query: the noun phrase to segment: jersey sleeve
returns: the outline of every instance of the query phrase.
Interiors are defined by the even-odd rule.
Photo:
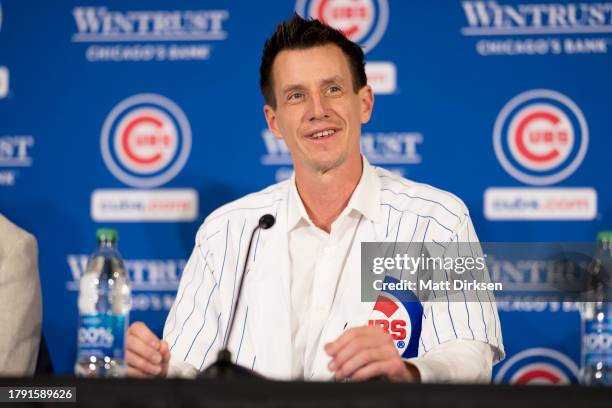
[[[451,290],[434,290],[423,304],[422,328],[418,356],[425,355],[440,345],[453,340],[461,340],[474,341],[487,344],[491,348],[494,364],[504,358],[504,350],[500,323],[493,293],[487,290],[456,290],[452,281],[458,279],[470,282],[489,282],[489,277],[485,264],[484,269],[464,268],[463,273],[457,274],[457,268],[453,271],[443,268],[438,269],[430,273],[436,282],[450,281]],[[482,250],[469,215],[465,214],[458,226],[452,233],[448,242],[431,244],[439,249],[437,255],[441,255],[443,259],[459,260],[468,258],[475,259],[484,259]]]
[[[221,346],[221,312],[218,285],[215,279],[214,270],[214,257],[207,240],[206,230],[203,226],[198,232],[194,248],[182,274],[174,303],[169,313],[165,324],[163,337],[168,342],[171,354],[170,369],[170,375],[192,377],[216,360],[217,353]]]

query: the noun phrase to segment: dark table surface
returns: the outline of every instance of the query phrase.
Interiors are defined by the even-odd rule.
[[[612,388],[595,388],[576,386],[518,386],[496,385],[427,385],[395,384],[384,382],[345,383],[282,382],[247,380],[240,381],[184,380],[177,379],[159,380],[115,379],[101,380],[50,377],[46,378],[0,378],[0,387],[76,387],[77,402],[59,404],[48,402],[8,404],[21,407],[32,406],[52,406],[129,407],[246,407],[250,406],[267,407],[390,407],[398,406],[460,408],[464,407],[513,408],[542,407],[601,407],[612,408]],[[0,402],[0,407],[7,406]]]

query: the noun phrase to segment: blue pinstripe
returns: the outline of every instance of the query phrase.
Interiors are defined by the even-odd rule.
[[[430,305],[431,316],[432,326],[433,326],[436,337],[438,344],[440,344],[440,341],[435,323],[433,307],[431,306]]]
[[[409,189],[419,185],[418,183],[414,183],[413,185],[408,184],[400,180],[398,180],[393,177],[383,174],[378,174],[379,177],[391,179],[392,181],[393,182],[397,183]],[[455,197],[447,192],[436,188],[432,186],[427,186],[433,190],[445,195],[449,198],[456,202],[457,204],[461,206],[461,202]],[[450,209],[449,211],[445,206],[445,210],[446,208],[450,213]]]
[[[421,343],[423,347],[424,352],[427,352],[428,351],[423,341],[422,336],[420,338]],[[425,314],[424,315],[425,317]]]
[[[494,334],[496,341],[496,345],[498,349],[499,347],[499,339],[497,327],[497,319],[493,319],[494,321]],[[489,291],[486,291],[489,302],[490,307],[493,314],[494,315],[495,314],[493,309],[492,302],[491,297],[490,299]],[[468,234],[468,240],[469,244],[470,252],[473,258],[473,253],[472,246],[471,242],[469,238],[469,228],[467,232]],[[470,216],[466,214],[466,218]],[[485,331],[486,329],[486,324],[485,326]],[[488,339],[488,334],[487,336],[487,341]],[[481,307],[482,309],[482,304]]]
[[[217,329],[214,337],[212,341],[205,354],[201,364],[200,365],[199,369],[201,370],[203,365],[210,350],[214,344],[218,335],[220,326],[220,322],[221,314],[219,314],[217,322]]]
[[[221,231],[219,230],[216,231],[216,232],[211,235],[205,238],[208,240],[215,236],[216,235]]]
[[[449,318],[453,331],[455,338],[459,338],[458,337],[454,323],[450,309],[450,302],[448,299],[448,291],[449,290],[445,289],[445,293],[447,300],[447,310]],[[444,269],[445,273],[446,281],[449,282],[448,274],[448,270]],[[446,248],[443,254],[443,258],[445,258],[446,252]],[[465,298],[465,293],[464,296]]]
[[[231,321],[234,302],[235,293],[237,277],[237,272],[240,261],[241,243],[246,223],[246,218],[245,218],[241,232],[238,245],[238,250],[237,254],[235,271],[233,288],[232,293],[232,299],[230,305],[229,315],[224,338],[224,343],[226,342],[227,338],[226,338],[228,333],[229,325]]]
[[[430,241],[432,242],[443,248],[445,250],[447,250],[448,246],[448,245],[446,246],[441,243],[436,241],[433,239]]]
[[[226,227],[226,238],[225,243],[224,254],[220,273],[219,278],[219,287],[221,286],[222,282],[222,278],[224,270],[224,266],[226,258],[227,253],[229,230],[229,219],[228,219]]]
[[[462,293],[464,298],[464,304],[466,312],[467,320],[468,327],[472,335],[473,340],[475,340],[475,336],[470,324],[470,314],[467,307],[467,303],[465,295],[465,293],[462,289]]]
[[[389,206],[388,216],[386,228],[386,233],[385,238],[389,237],[388,236],[389,228],[390,219],[390,215],[391,207]]]
[[[387,191],[392,193],[395,195],[403,195],[412,199],[418,199],[426,201],[440,205],[443,208],[449,213],[456,217],[459,221],[461,221],[460,217],[445,206],[441,203],[437,201],[418,196],[412,196],[406,193],[400,192],[395,192],[387,188],[385,189],[381,189],[381,191]]]
[[[257,237],[256,246],[254,250],[253,258],[253,262],[255,261],[256,257],[257,250],[259,245],[259,240],[261,232],[261,229],[258,229],[258,233]]]
[[[455,337],[456,338],[458,338],[453,319],[451,314],[450,307],[450,302],[448,299],[448,291],[449,290],[445,289],[445,294],[447,298],[447,310],[448,314],[451,324]],[[447,272],[445,269],[445,274],[447,282],[449,281]]]
[[[185,286],[178,301],[175,305],[174,310],[174,323],[173,327],[168,333],[166,337],[169,338],[176,328],[176,315],[185,293],[195,278],[196,273],[199,265],[199,258],[197,258],[196,266],[193,270],[192,278],[191,279]]]
[[[193,304],[191,312],[189,314],[185,320],[184,320],[179,333],[175,339],[172,346],[170,348],[170,352],[176,344],[183,331],[186,324],[193,314],[195,307],[196,303],[195,300],[199,291],[201,287],[204,282],[206,267],[205,268],[202,274],[202,279],[195,292],[193,298],[192,302]]]
[[[415,224],[415,228],[413,230],[412,236],[411,236],[409,244],[406,250],[408,254],[408,252],[414,240],[414,236],[418,227],[420,216],[417,215],[417,219]],[[403,275],[403,268],[402,271],[400,274],[400,281]],[[418,281],[418,274],[417,276],[417,283]],[[397,236],[396,239],[397,241]]]
[[[420,254],[422,253],[423,247],[428,229],[431,222],[431,220],[428,220],[425,231],[423,235],[423,239],[421,243]],[[417,298],[419,298],[420,289],[420,285],[418,284],[420,275],[420,269],[417,269],[417,275],[416,279],[417,283]],[[433,315],[433,310],[432,313]]]
[[[238,361],[239,357],[243,340],[245,332],[246,327],[246,323],[248,315],[249,307],[247,306],[245,314],[245,317],[243,325],[243,329],[242,333],[238,350],[236,357],[236,364]]]
[[[217,283],[215,283],[215,284],[211,290],[208,299],[204,312],[204,319],[202,325],[198,331],[195,335],[193,340],[185,356],[184,360],[186,360],[198,336],[205,326],[207,314],[207,312],[213,292],[217,285]]]
[[[464,304],[466,312],[467,321],[468,327],[472,335],[472,339],[475,340],[475,336],[470,324],[470,315],[469,311],[467,307],[467,300],[465,295],[465,291],[462,289],[461,291],[463,295],[464,299]],[[458,245],[459,247],[459,241],[458,234],[455,235],[455,236],[457,240],[457,245],[458,257],[459,255],[459,250]],[[451,238],[451,242],[453,242],[455,238]],[[469,237],[469,233],[468,231],[468,235]],[[450,242],[449,245],[450,247]]]
[[[400,231],[401,222],[403,217],[403,213],[404,212],[400,213],[400,217],[398,221],[398,226],[396,231],[396,235],[394,244],[393,253],[395,253],[396,249],[397,240],[399,235],[399,229]]]
[[[434,221],[441,227],[448,231],[452,234],[453,232],[454,231],[439,222],[436,218],[432,217],[433,216],[419,214],[413,211],[407,210],[400,210],[388,203],[381,203],[381,205],[386,205],[391,207],[397,211],[400,212],[408,212],[421,217],[424,218],[430,219]]]
[[[478,300],[481,310],[481,314],[484,330],[485,338],[487,342],[489,342],[487,330],[487,327],[484,315],[484,310],[482,305],[482,301],[481,301],[477,290],[476,292],[476,296]],[[471,248],[471,244],[469,244],[470,250],[470,252],[473,258],[473,252]],[[471,269],[470,272],[471,279],[474,279]],[[467,236],[468,243],[470,239],[469,234],[469,228],[468,231],[468,238]],[[458,251],[458,257],[459,255],[459,249],[457,249]],[[456,240],[459,240],[458,236]]]

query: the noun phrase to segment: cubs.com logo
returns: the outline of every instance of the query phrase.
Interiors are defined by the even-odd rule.
[[[389,14],[387,0],[298,0],[296,4],[296,12],[304,17],[316,19],[343,32],[350,40],[361,45],[365,54],[373,49],[385,33],[388,22]]]
[[[544,348],[531,348],[518,353],[505,362],[495,377],[495,383],[519,384],[524,385],[564,385],[577,382],[577,379],[579,370],[574,361],[564,354],[555,350]]]
[[[533,185],[548,185],[560,182],[571,175],[579,166],[585,157],[588,146],[588,127],[584,115],[576,104],[565,95],[551,90],[538,89],[522,93],[511,99],[500,112],[495,123],[493,137],[495,153],[504,170],[521,182]]]
[[[153,94],[138,94],[124,100],[114,107],[104,122],[101,134],[101,150],[104,163],[112,174],[125,184],[139,188],[153,188],[168,182],[177,175],[187,162],[191,148],[191,130],[186,115],[176,104],[164,96]]]

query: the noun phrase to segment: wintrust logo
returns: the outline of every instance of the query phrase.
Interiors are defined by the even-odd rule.
[[[73,35],[73,42],[110,42],[153,41],[157,42],[174,41],[224,40],[228,35],[223,28],[224,23],[229,17],[228,10],[157,10],[153,11],[145,10],[110,10],[105,7],[75,7],[72,12],[78,32]]]
[[[510,4],[494,1],[462,1],[461,5],[465,16],[466,25],[460,30],[464,36],[484,38],[477,41],[476,50],[482,56],[498,55],[513,55],[604,54],[608,52],[612,30],[612,3],[540,3]]]
[[[514,4],[506,4],[495,1],[462,1],[461,3],[468,25],[461,30],[464,35],[509,35],[558,34],[612,32],[612,3],[564,3]]]
[[[181,274],[186,264],[186,260],[182,259],[126,259],[124,264],[130,279],[133,294],[132,299],[132,310],[142,311],[151,310],[170,310],[174,300]],[[70,274],[70,278],[66,283],[66,290],[71,291],[78,291],[80,278],[85,273],[89,256],[84,254],[70,254],[66,259]]]
[[[397,166],[411,164],[420,164],[423,159],[419,152],[419,147],[423,143],[424,137],[421,133],[413,132],[369,132],[361,134],[361,150],[371,164],[388,166]],[[267,129],[261,131],[261,136],[264,144],[266,153],[261,158],[261,163],[266,166],[291,166],[293,162],[289,151],[283,139],[278,139]],[[277,180],[280,181],[291,176],[291,170],[286,168],[279,168],[277,175]]]
[[[27,135],[12,135],[8,136],[0,136],[0,186],[14,186],[18,177],[21,174],[19,169],[33,166],[32,150],[35,143],[34,137]]]
[[[85,54],[88,61],[93,62],[150,61],[170,61],[205,60],[210,57],[211,48],[207,42],[225,40],[228,35],[223,26],[229,18],[229,12],[225,10],[111,10],[106,7],[75,7],[72,12],[77,32],[72,35],[72,42],[90,44],[87,48]]]

